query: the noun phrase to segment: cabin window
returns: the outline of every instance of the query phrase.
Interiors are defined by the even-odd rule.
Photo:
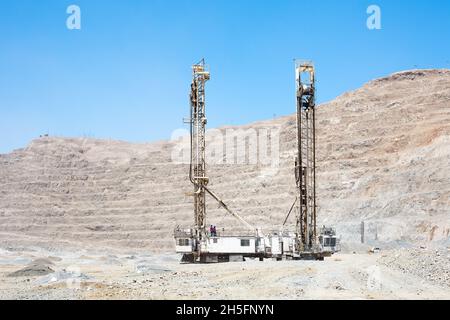
[[[189,239],[179,239],[178,241],[178,245],[181,246],[189,246],[190,244],[190,243]]]
[[[327,247],[331,246],[331,238],[326,237],[325,240],[324,246],[328,246]]]
[[[250,240],[248,239],[241,239],[241,245],[242,247],[246,246],[250,246]]]
[[[213,241],[213,243],[218,243],[218,239],[216,238],[214,238]]]
[[[336,238],[331,238],[331,247],[335,247],[336,245]]]

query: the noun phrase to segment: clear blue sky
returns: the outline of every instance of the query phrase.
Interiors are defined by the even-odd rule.
[[[416,68],[450,68],[450,1],[366,0],[319,1],[231,0],[187,1],[173,0],[0,0],[0,154],[26,146],[30,140],[44,133],[61,136],[87,136],[139,142],[168,139],[173,130],[183,127],[182,118],[188,115],[188,96],[192,64],[204,57],[211,66],[212,78],[207,87],[209,128],[230,124],[236,125],[293,113],[295,109],[293,58],[313,59],[317,69],[319,102],[327,101],[374,78],[398,71]],[[81,7],[82,30],[66,29],[66,9],[72,3]],[[382,12],[382,30],[368,30],[366,9],[371,4],[380,5]]]

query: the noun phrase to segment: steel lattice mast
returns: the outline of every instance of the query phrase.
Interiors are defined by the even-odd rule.
[[[296,243],[298,252],[311,251],[315,245],[317,237],[316,228],[316,175],[315,171],[316,165],[315,145],[316,141],[315,132],[315,75],[313,63],[307,62],[302,62],[296,61],[296,68],[297,115],[297,143],[298,147],[295,165],[295,175],[298,194],[297,193]]]
[[[194,187],[194,222],[196,235],[199,240],[203,239],[206,234],[206,206],[205,197],[206,195],[205,188],[208,183],[208,179],[206,175],[205,142],[205,129],[207,121],[205,114],[205,84],[210,78],[210,74],[205,64],[204,59],[200,63],[196,64],[192,67],[193,71],[193,80],[191,86],[190,102],[191,110],[190,125],[191,147],[191,156],[189,177]]]

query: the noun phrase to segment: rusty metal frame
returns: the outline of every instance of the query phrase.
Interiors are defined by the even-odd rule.
[[[304,61],[296,61],[296,85],[297,107],[297,155],[295,161],[295,175],[298,201],[297,205],[296,228],[296,244],[298,252],[312,251],[317,244],[316,215],[316,161],[315,106],[315,70],[312,62]]]

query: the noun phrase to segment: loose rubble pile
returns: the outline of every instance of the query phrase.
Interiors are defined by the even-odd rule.
[[[392,268],[396,268],[405,273],[410,273],[416,275],[425,280],[450,287],[450,249],[417,249],[397,249],[388,256],[384,255],[379,260],[379,262]]]
[[[9,274],[8,276],[11,277],[32,277],[46,275],[54,272],[54,271],[51,267],[53,264],[50,260],[42,258],[40,258],[33,261],[23,268]]]

